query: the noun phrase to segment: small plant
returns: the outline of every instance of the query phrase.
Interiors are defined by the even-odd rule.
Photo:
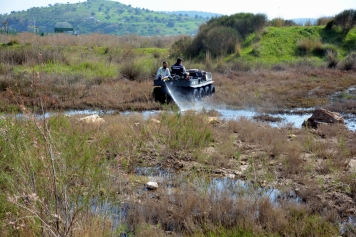
[[[141,74],[142,70],[139,64],[136,62],[132,60],[128,60],[123,63],[121,67],[120,72],[123,77],[128,79],[131,80],[137,80]]]
[[[355,52],[351,52],[340,64],[340,67],[345,70],[355,70],[356,68],[356,54]]]
[[[306,39],[299,40],[297,43],[297,47],[300,53],[300,54],[305,55],[313,52],[320,56],[324,52],[321,41],[309,38],[304,38]]]
[[[16,38],[12,38],[7,44],[7,46],[11,46],[20,44],[18,39]]]
[[[332,50],[327,50],[326,52],[327,64],[328,68],[335,68],[337,65],[339,61],[337,57],[337,52],[336,52]]]

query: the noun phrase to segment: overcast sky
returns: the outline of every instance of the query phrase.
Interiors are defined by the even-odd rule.
[[[132,7],[136,7],[148,9],[155,11],[170,11],[185,10],[200,11],[224,14],[229,15],[242,12],[257,13],[265,13],[269,19],[280,17],[285,19],[302,18],[317,18],[327,16],[333,16],[347,9],[356,9],[356,0],[272,0],[212,0],[208,1],[194,0],[171,0],[167,1],[161,0],[115,0],[126,5],[131,4]],[[49,4],[62,3],[72,3],[85,2],[85,0],[32,0],[0,0],[0,14],[9,13],[12,11],[26,10],[32,7],[48,6]]]

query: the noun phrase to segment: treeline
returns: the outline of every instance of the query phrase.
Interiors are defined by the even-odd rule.
[[[175,43],[172,47],[172,54],[177,55],[182,55],[186,57],[195,57],[204,56],[208,51],[212,57],[234,53],[240,42],[244,41],[249,34],[259,32],[267,25],[268,21],[266,14],[238,13],[230,16],[215,17],[209,20],[207,23],[200,26],[198,34],[194,38],[188,37],[184,37]]]
[[[197,34],[194,38],[187,36],[183,37],[174,43],[171,49],[171,56],[182,56],[188,58],[203,58],[207,55],[214,58],[240,52],[242,47],[251,45],[253,41],[248,39],[252,37],[254,41],[258,41],[261,37],[263,29],[267,26],[274,26],[278,27],[291,26],[296,26],[297,24],[291,20],[285,20],[280,18],[276,18],[268,21],[266,14],[238,13],[230,16],[215,17],[200,26]],[[331,30],[334,28],[341,29],[343,35],[345,36],[356,24],[356,10],[351,9],[345,10],[334,17],[327,17],[319,18],[316,22],[317,25],[325,25],[325,30]]]

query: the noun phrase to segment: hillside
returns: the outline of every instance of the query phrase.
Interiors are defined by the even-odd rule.
[[[136,8],[117,2],[102,0],[87,0],[89,1],[72,4],[56,4],[45,7],[35,7],[25,11],[13,12],[10,14],[1,14],[0,17],[1,22],[7,22],[8,32],[25,32],[23,31],[35,32],[37,26],[37,32],[53,33],[55,24],[59,22],[68,22],[79,34],[97,33],[117,35],[134,34],[145,36],[152,35],[167,35],[194,34],[198,29],[199,25],[205,22],[208,18],[198,14],[198,12],[194,12],[194,16],[191,16],[186,13],[182,14],[155,12],[148,9]]]
[[[332,55],[340,59],[345,57],[351,52],[356,50],[356,27],[345,36],[343,36],[341,30],[337,28],[330,29],[326,29],[325,26],[296,26],[294,27],[269,27],[265,28],[261,36],[251,35],[245,40],[243,48],[239,54],[230,55],[228,59],[232,60],[241,59],[245,61],[249,61],[254,62],[258,61],[262,62],[275,63],[292,61],[304,58],[308,58],[312,60],[321,62],[330,60]]]

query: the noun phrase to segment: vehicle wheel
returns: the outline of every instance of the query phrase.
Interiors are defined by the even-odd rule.
[[[203,89],[205,89],[205,95],[208,96],[206,97],[211,96],[211,91],[209,86],[207,86]]]
[[[198,89],[194,88],[196,89],[193,89],[192,94],[192,99],[194,102],[199,101],[200,97],[199,99],[199,93]]]
[[[204,98],[205,96],[205,91],[203,87],[199,88],[199,98],[200,100]]]
[[[213,84],[212,83],[210,87],[211,93],[212,96],[215,92],[215,88]]]
[[[160,87],[155,87],[152,92],[152,96],[155,101],[157,102],[161,102],[163,97],[163,95]]]
[[[164,103],[168,104],[172,102],[173,100],[171,96],[169,94],[165,93],[164,95],[163,93],[163,99],[162,103]]]

